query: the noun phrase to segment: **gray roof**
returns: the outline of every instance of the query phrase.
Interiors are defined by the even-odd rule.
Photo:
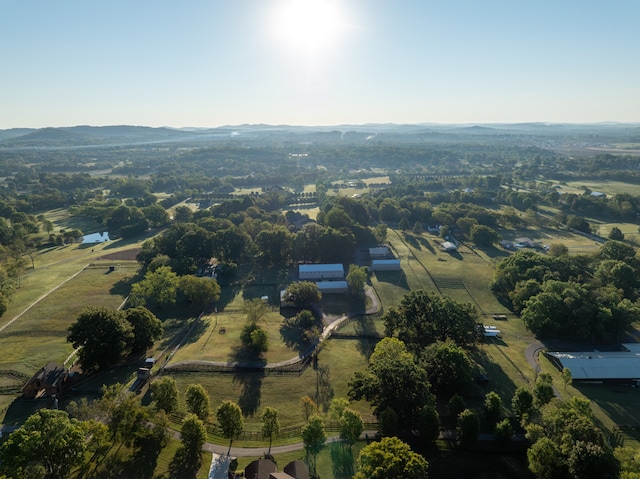
[[[573,380],[601,380],[624,379],[640,379],[640,344],[623,344],[627,351],[602,352],[598,351],[586,352],[549,352],[548,355],[558,360],[562,366],[571,370]]]

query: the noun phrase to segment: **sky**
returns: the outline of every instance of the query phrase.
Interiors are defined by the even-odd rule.
[[[636,0],[199,0],[106,0],[0,0],[0,129],[90,125],[132,125],[186,127],[212,127],[243,124],[330,125],[376,123],[394,123],[631,122],[640,122],[640,1]]]

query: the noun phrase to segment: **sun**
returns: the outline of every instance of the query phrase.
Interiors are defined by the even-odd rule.
[[[339,2],[335,0],[284,0],[279,3],[275,13],[273,25],[275,36],[290,50],[303,55],[309,59],[315,59],[326,54],[336,47],[338,41],[344,29],[344,13]]]

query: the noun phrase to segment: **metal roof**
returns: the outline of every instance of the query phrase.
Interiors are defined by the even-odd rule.
[[[299,272],[318,272],[333,271],[337,271],[344,272],[343,264],[299,264]]]
[[[602,352],[598,351],[586,352],[549,352],[548,355],[557,359],[563,367],[570,369],[573,379],[582,380],[632,379],[640,379],[640,344],[623,344],[627,351]]]

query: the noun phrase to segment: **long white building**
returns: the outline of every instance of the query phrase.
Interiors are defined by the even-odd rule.
[[[345,276],[344,268],[342,264],[299,264],[299,280],[308,280],[339,279],[343,279]]]

